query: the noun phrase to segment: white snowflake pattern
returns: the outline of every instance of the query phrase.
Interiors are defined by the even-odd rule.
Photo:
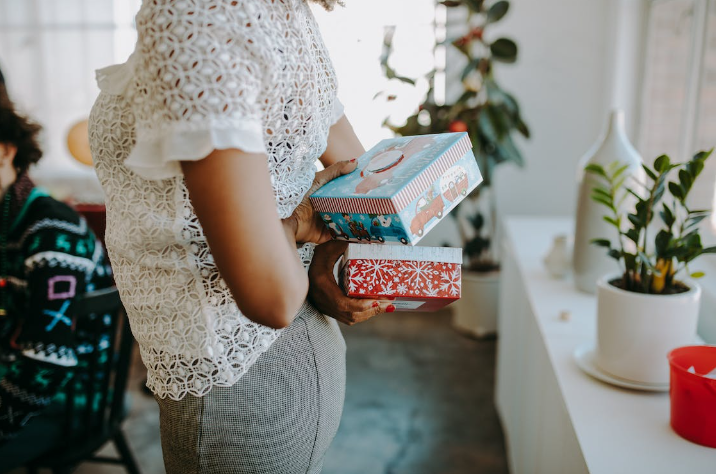
[[[461,273],[459,268],[455,268],[452,272],[443,272],[441,275],[442,280],[442,284],[440,288],[443,291],[447,291],[450,295],[454,296],[458,295],[460,291],[461,281]]]
[[[408,286],[403,283],[402,283],[397,286],[397,293],[400,294],[404,294],[408,292]]]
[[[424,295],[430,297],[437,297],[440,290],[440,287],[437,286],[433,287],[433,282],[429,280],[427,282],[427,286],[428,287],[423,290]]]
[[[418,261],[404,261],[400,271],[404,276],[404,280],[407,285],[410,286],[417,291],[425,286],[426,282],[430,280],[437,272],[434,268],[434,264],[432,262]]]
[[[378,293],[382,295],[392,295],[395,291],[391,282],[387,282],[383,287]]]
[[[347,275],[348,283],[348,288],[349,292],[354,293],[358,289],[359,285],[363,283],[364,277],[360,273],[356,266],[349,265],[348,270],[348,277]]]
[[[371,281],[375,284],[382,284],[391,280],[396,273],[394,266],[394,262],[389,260],[382,260],[374,259],[372,260],[368,260],[362,261],[360,266],[363,275],[367,281]]]

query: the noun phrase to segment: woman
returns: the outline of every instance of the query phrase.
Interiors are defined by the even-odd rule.
[[[2,211],[0,218],[0,472],[22,465],[41,453],[62,435],[63,417],[49,415],[48,408],[74,369],[82,365],[83,354],[95,348],[86,345],[85,331],[109,330],[103,318],[77,323],[72,318],[71,304],[87,291],[109,285],[110,277],[102,249],[84,220],[68,206],[51,198],[28,178],[28,169],[41,158],[42,152],[37,142],[40,127],[16,112],[7,97],[0,101],[0,191]]]
[[[336,98],[335,73],[306,0],[192,1],[146,0],[136,18],[138,42],[129,62],[97,72],[101,91],[90,117],[90,137],[97,173],[107,196],[108,224],[106,242],[121,295],[148,372],[148,383],[159,405],[164,462],[168,473],[317,473],[340,421],[345,383],[345,346],[335,319],[351,325],[395,308],[384,302],[346,298],[334,280],[333,266],[346,245],[327,241],[330,235],[306,197],[329,180],[355,170],[355,158],[364,152]],[[314,162],[319,157],[327,168],[316,174]],[[328,9],[336,2],[322,1]]]

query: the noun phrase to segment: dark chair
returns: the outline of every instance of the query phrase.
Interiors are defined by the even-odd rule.
[[[123,465],[130,474],[140,474],[121,428],[121,424],[126,415],[125,404],[125,394],[133,344],[133,339],[127,318],[116,288],[109,288],[89,293],[76,303],[73,312],[79,320],[83,318],[100,317],[108,314],[112,316],[109,331],[97,331],[97,337],[91,344],[96,348],[103,344],[109,347],[104,351],[95,350],[83,356],[87,362],[87,366],[76,372],[65,388],[64,436],[63,442],[28,465],[28,473],[36,474],[40,468],[51,469],[54,474],[70,473],[74,467],[84,462],[99,462]],[[109,441],[113,442],[119,454],[119,459],[95,456],[94,453]],[[85,402],[80,404],[82,398]]]

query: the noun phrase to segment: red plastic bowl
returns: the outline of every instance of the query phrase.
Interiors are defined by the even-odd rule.
[[[695,443],[706,446],[716,448],[716,380],[702,376],[716,368],[716,346],[707,346],[686,346],[672,350],[668,355],[670,372],[671,426],[679,435]],[[694,367],[695,374],[688,371],[689,367]]]

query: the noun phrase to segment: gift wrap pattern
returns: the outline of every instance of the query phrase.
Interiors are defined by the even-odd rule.
[[[384,243],[414,245],[470,192],[483,181],[472,151],[472,145],[467,133],[449,133],[397,138],[384,140],[358,159],[356,171],[329,182],[310,197],[315,210],[319,212],[334,238],[357,242]]]
[[[397,310],[432,311],[447,305],[460,298],[461,288],[461,275],[462,249],[442,247],[403,247],[350,244],[343,257],[343,265],[341,273],[342,284],[348,296],[381,300],[391,300]]]

